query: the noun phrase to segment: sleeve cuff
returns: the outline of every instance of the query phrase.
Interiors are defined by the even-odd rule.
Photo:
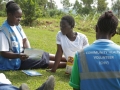
[[[78,85],[73,84],[75,83],[69,82],[69,85],[75,89],[79,89],[78,90],[80,89],[80,86]]]

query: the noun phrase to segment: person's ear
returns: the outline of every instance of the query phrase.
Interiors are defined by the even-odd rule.
[[[7,16],[10,17],[13,15],[10,13],[8,13]]]

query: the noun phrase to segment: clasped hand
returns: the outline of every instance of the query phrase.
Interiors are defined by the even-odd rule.
[[[24,61],[25,60],[29,57],[29,56],[23,53],[20,53],[19,56],[20,59]]]

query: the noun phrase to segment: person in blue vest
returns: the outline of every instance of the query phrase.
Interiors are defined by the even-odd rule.
[[[0,28],[0,70],[14,70],[29,69],[46,68],[48,67],[49,69],[55,63],[49,60],[54,60],[54,56],[51,56],[49,53],[45,52],[43,53],[41,58],[39,59],[41,60],[36,60],[30,59],[27,57],[29,56],[24,53],[23,53],[25,48],[31,48],[28,40],[27,37],[24,32],[20,24],[21,19],[22,15],[22,11],[18,4],[17,4],[13,1],[9,1],[6,5],[7,20],[4,22]],[[66,66],[66,62],[59,63],[60,67],[64,67]]]
[[[73,87],[73,90],[120,90],[120,46],[114,43],[111,39],[116,33],[116,29],[118,25],[118,20],[112,12],[113,11],[107,11],[99,17],[96,27],[96,41],[95,41],[89,46],[80,51],[75,54],[74,64],[72,70],[71,76],[70,78],[69,85]]]

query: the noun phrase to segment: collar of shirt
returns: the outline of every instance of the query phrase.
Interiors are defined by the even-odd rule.
[[[114,42],[108,39],[97,39],[97,40],[92,43],[94,43],[105,42],[114,43]]]

